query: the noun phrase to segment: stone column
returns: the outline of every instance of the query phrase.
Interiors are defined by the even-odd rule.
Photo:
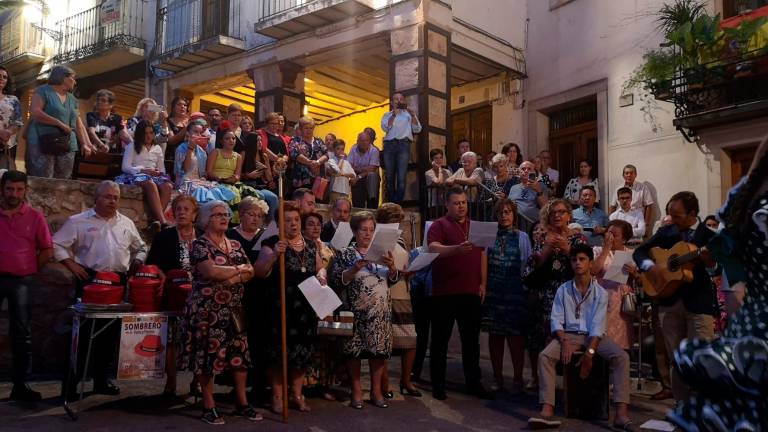
[[[429,151],[434,148],[445,149],[446,143],[450,141],[449,117],[450,113],[450,84],[448,71],[450,66],[450,33],[430,23],[422,23],[392,31],[391,40],[392,56],[390,62],[390,93],[400,92],[406,97],[409,107],[417,113],[422,126],[422,132],[415,137],[415,143],[411,150],[411,156],[407,181],[405,199],[413,205],[426,205],[426,200],[418,198],[426,195],[425,184],[423,174],[430,166]]]
[[[304,86],[304,72],[301,66],[287,61],[250,69],[249,74],[254,83],[256,91],[255,108],[256,126],[261,127],[267,114],[271,112],[282,112],[286,117],[286,124],[291,125],[295,124],[302,115],[305,103]]]

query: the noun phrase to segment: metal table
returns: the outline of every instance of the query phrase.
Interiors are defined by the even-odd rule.
[[[131,305],[125,304],[111,310],[104,308],[88,308],[75,305],[69,307],[74,313],[73,322],[78,317],[80,321],[80,328],[85,327],[90,320],[90,335],[85,356],[85,361],[82,375],[79,385],[79,394],[78,403],[82,402],[85,390],[85,380],[88,374],[89,363],[92,352],[93,340],[116,323],[120,323],[125,316],[168,316],[168,331],[172,334],[176,324],[176,318],[180,317],[181,312],[160,312],[142,313],[123,310]],[[76,407],[69,402],[67,396],[72,376],[77,376],[78,361],[70,362],[70,367],[66,374],[63,386],[63,407],[71,419],[76,421],[78,417]],[[80,345],[80,331],[77,331],[77,344],[70,343],[70,359],[72,358],[73,344],[78,350]],[[100,329],[95,332],[96,322],[100,319],[110,320]]]

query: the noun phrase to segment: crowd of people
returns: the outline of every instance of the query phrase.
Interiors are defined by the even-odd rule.
[[[213,397],[214,382],[227,375],[237,403],[232,415],[259,421],[261,404],[279,414],[282,410],[280,280],[285,282],[290,407],[309,413],[308,394],[338,400],[338,384],[348,387],[349,407],[364,409],[361,378],[362,360],[370,364],[370,403],[379,409],[390,406],[388,358],[401,354],[400,393],[417,398],[428,347],[431,393],[438,400],[446,399],[447,350],[454,323],[458,323],[466,393],[491,400],[495,391],[538,391],[541,413],[528,421],[532,428],[555,427],[555,366],[578,357],[581,378],[591,375],[594,355],[602,357],[608,366],[617,428],[629,431],[629,348],[633,345],[632,315],[624,304],[646,284],[663,287],[668,279],[651,251],[685,241],[702,249],[691,264],[693,277],[671,295],[653,300],[657,361],[663,388],[653,399],[675,398],[679,403],[671,418],[682,427],[693,431],[704,414],[725,424],[764,424],[766,365],[765,301],[766,171],[765,142],[749,175],[735,188],[724,210],[700,223],[698,199],[689,191],[670,196],[661,223],[651,231],[653,197],[630,163],[623,168],[624,183],[611,194],[607,212],[602,209],[592,161],[580,161],[578,176],[569,180],[560,195],[561,181],[547,150],[527,159],[513,142],[481,161],[467,140],[459,142],[459,160],[447,165],[442,149],[429,152],[432,165],[426,173],[429,206],[444,208],[444,215],[432,221],[422,246],[409,251],[402,239],[379,260],[366,259],[379,224],[401,224],[404,219],[405,174],[412,142],[422,125],[401,94],[392,96],[392,109],[382,118],[383,154],[380,158],[374,129],[361,130],[348,155],[336,136],[314,137],[315,121],[302,116],[293,134],[287,134],[285,116],[270,112],[259,130],[235,103],[226,112],[188,113],[189,101],[175,97],[168,113],[151,99],[143,99],[125,126],[113,111],[115,96],[107,90],[96,93],[96,106],[83,125],[74,96],[75,72],[57,65],[32,99],[30,124],[25,127],[31,175],[69,178],[75,152],[123,151],[122,175],[97,185],[93,207],[72,217],[52,236],[42,214],[26,205],[27,177],[10,168],[1,180],[0,247],[7,258],[0,263],[0,293],[9,299],[14,364],[12,400],[38,400],[40,395],[25,384],[31,356],[30,299],[36,274],[52,257],[72,273],[78,299],[92,279],[109,272],[119,284],[140,269],[155,265],[163,275],[182,272],[193,286],[183,312],[181,329],[168,345],[166,395],[176,394],[176,368],[194,373],[190,392],[202,394],[202,420],[213,425],[225,423]],[[331,340],[318,335],[318,317],[298,285],[312,276],[335,291],[355,320],[351,336]],[[120,185],[140,185],[146,198],[155,236],[148,248],[132,220],[119,213]],[[109,380],[115,338],[103,324],[91,371],[95,393],[118,394],[120,389]],[[469,241],[474,209],[484,208],[499,228],[492,247],[483,248]],[[482,383],[479,334],[487,333],[494,382],[490,392]],[[718,312],[716,283],[740,309],[715,331]],[[608,270],[620,254],[634,258],[623,265],[625,284],[608,277]],[[330,243],[341,223],[348,223],[355,238],[337,249]],[[425,252],[439,254],[429,267],[408,273],[408,263]],[[513,383],[507,390],[503,370],[504,347],[510,349]],[[277,178],[284,173],[287,187],[283,212],[278,214]],[[388,202],[379,205],[380,161],[384,162]],[[23,129],[14,119],[0,128],[0,140]],[[284,227],[284,236],[263,237],[270,220]],[[326,221],[315,209],[317,200],[330,201],[331,217]],[[7,95],[0,104],[18,115],[18,106]],[[527,352],[532,368],[528,383],[522,374]],[[82,380],[82,365],[73,365],[71,381]],[[74,397],[74,386],[62,390],[65,398]],[[0,84],[11,77],[0,67]],[[734,286],[746,282],[746,294]],[[725,268],[728,283],[719,281]],[[165,170],[170,155],[172,173]]]

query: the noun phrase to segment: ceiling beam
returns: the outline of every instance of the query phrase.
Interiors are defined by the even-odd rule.
[[[385,94],[377,91],[373,91],[367,88],[348,81],[341,81],[336,77],[325,74],[321,72],[315,72],[322,82],[322,85],[328,88],[351,94],[357,94],[361,93],[365,97],[371,100],[387,99]]]

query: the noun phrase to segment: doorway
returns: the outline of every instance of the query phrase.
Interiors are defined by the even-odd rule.
[[[580,161],[585,159],[589,161],[592,168],[591,177],[597,179],[599,175],[598,168],[597,111],[596,101],[563,110],[550,114],[549,148],[552,158],[552,165],[560,174],[557,196],[561,196],[565,187],[570,179],[579,176],[578,166]]]
[[[757,144],[750,146],[736,149],[728,151],[731,161],[731,187],[737,183],[743,176],[747,174],[755,157],[758,146]]]
[[[457,113],[451,115],[452,143],[446,147],[446,163],[451,163],[459,158],[457,146],[458,142],[463,139],[469,140],[471,151],[475,152],[479,157],[483,157],[492,150],[492,106],[484,106],[477,108],[467,110]]]

